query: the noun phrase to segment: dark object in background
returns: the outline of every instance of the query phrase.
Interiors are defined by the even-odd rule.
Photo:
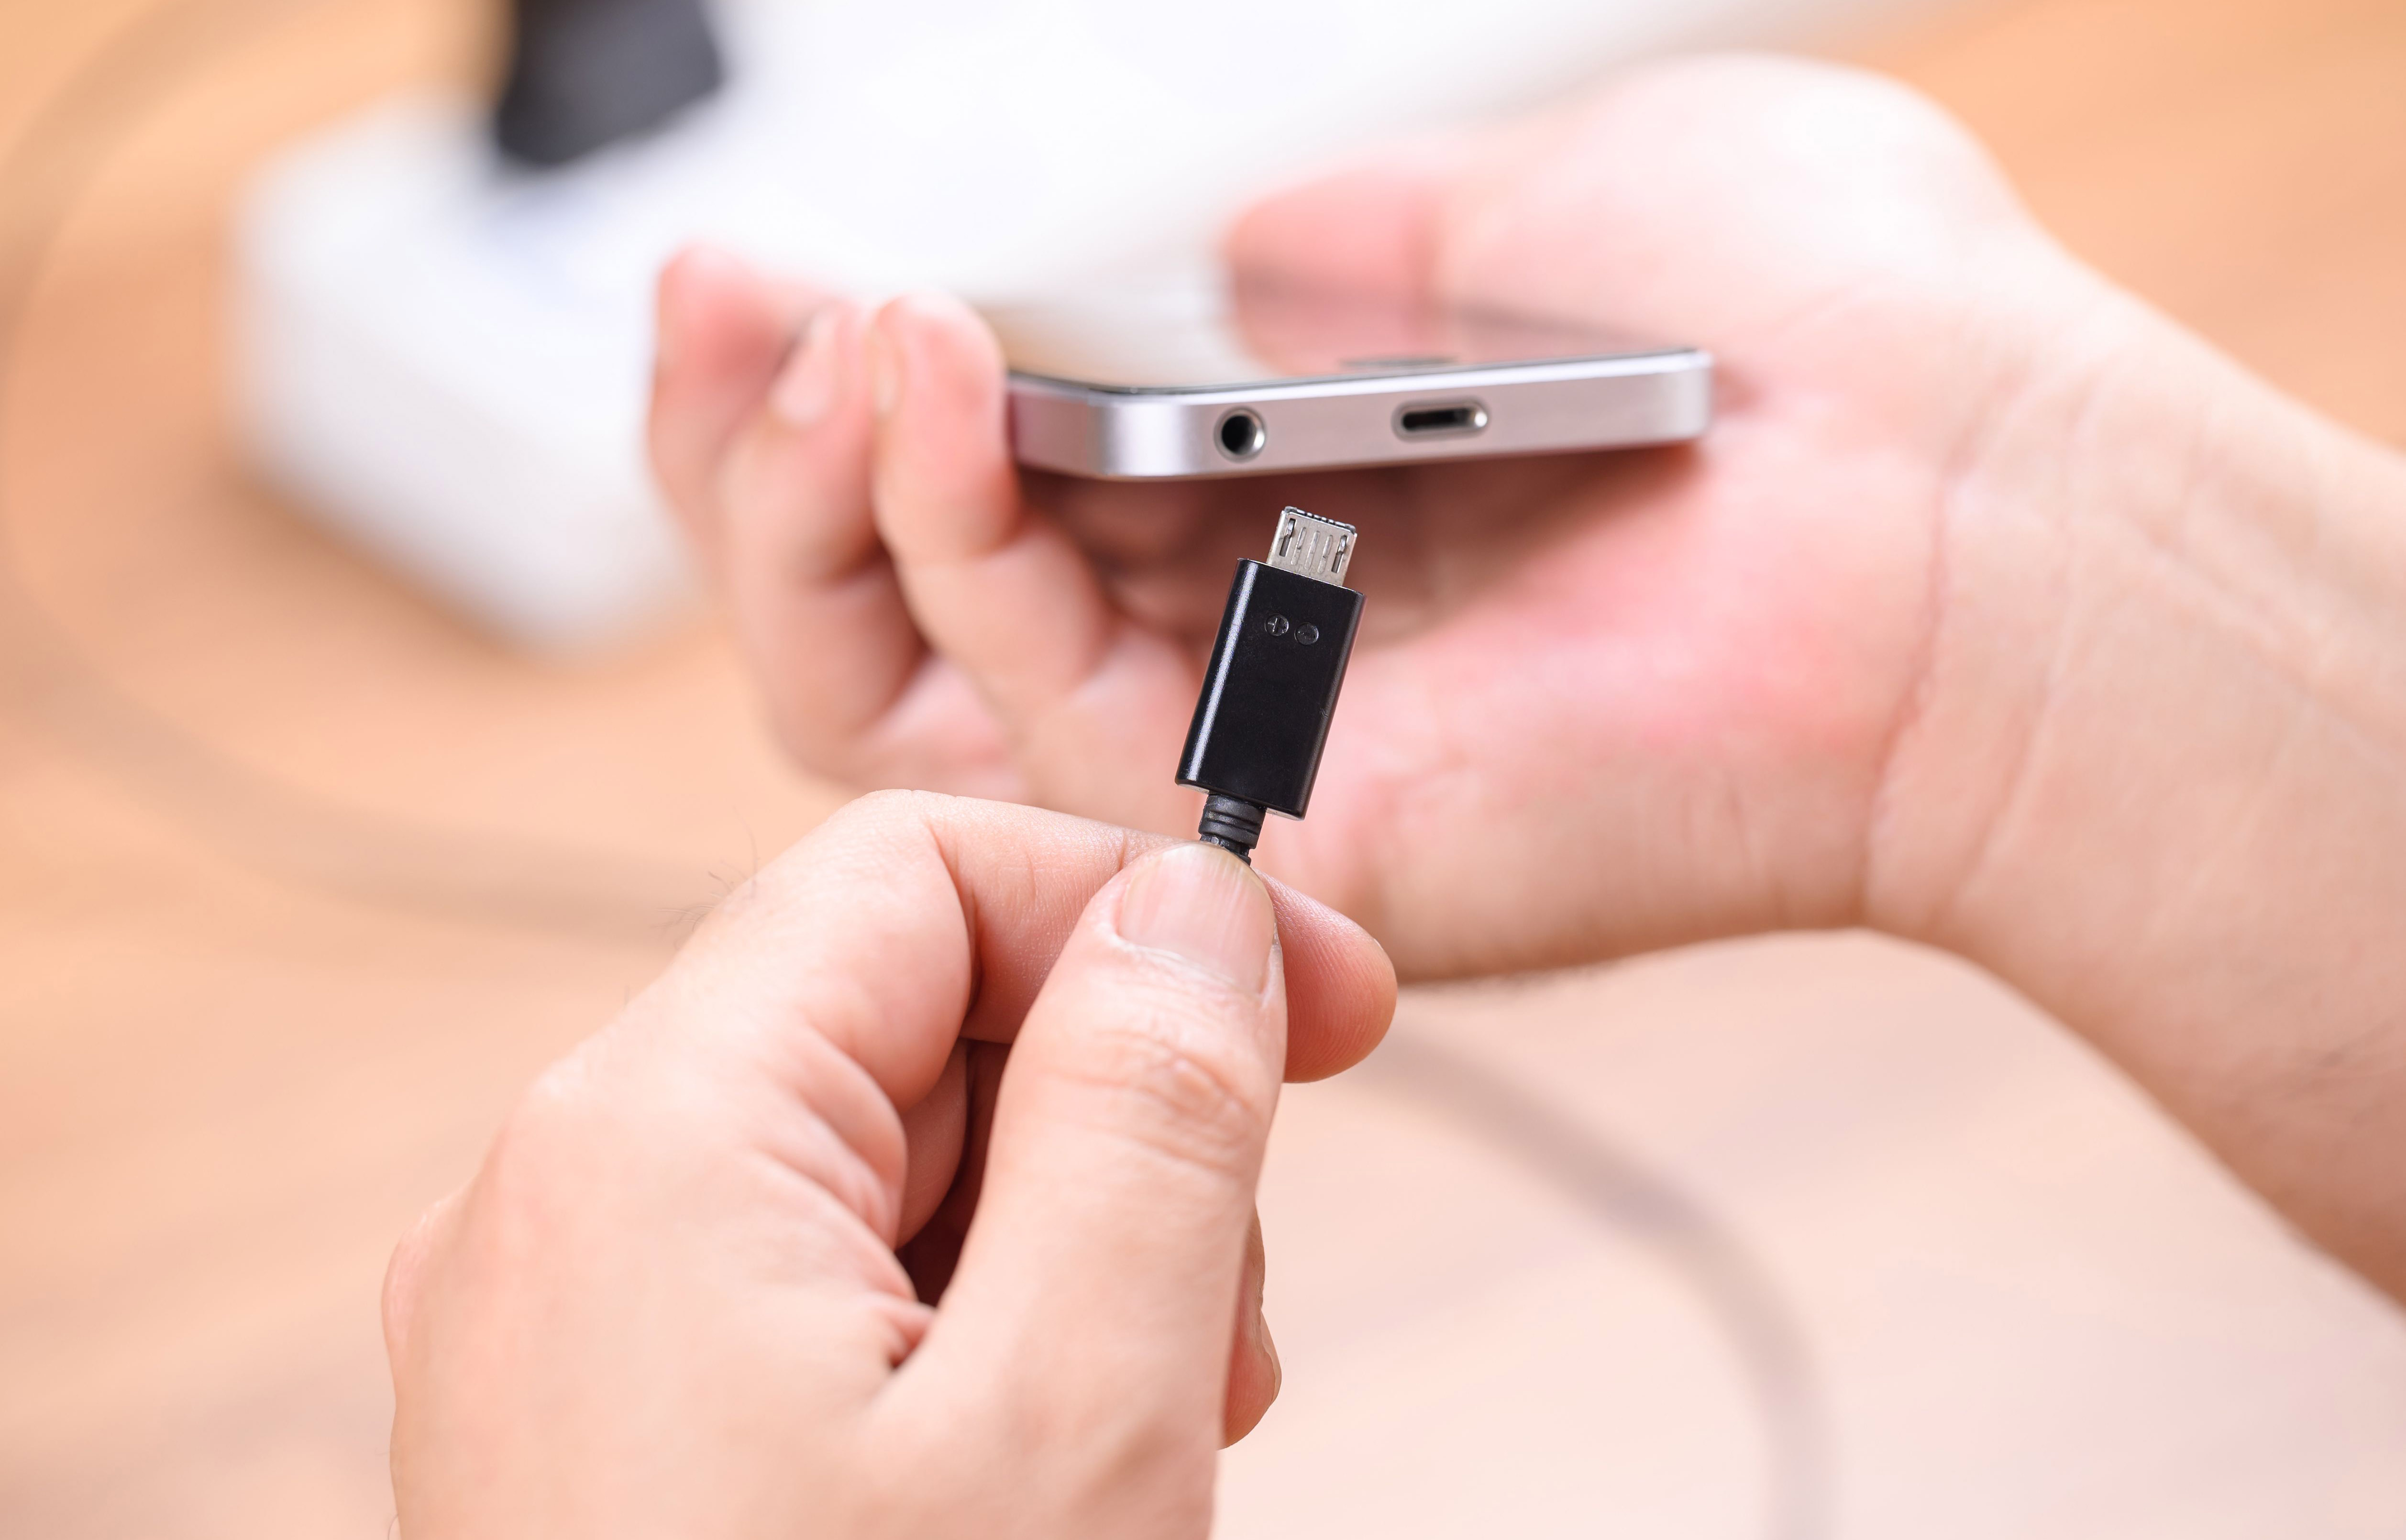
[[[714,94],[725,79],[722,59],[700,0],[513,0],[513,54],[492,123],[497,145],[507,158],[537,168],[562,165],[618,140],[654,129],[682,108]]]

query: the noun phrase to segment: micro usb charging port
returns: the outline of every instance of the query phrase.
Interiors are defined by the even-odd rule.
[[[1488,426],[1488,415],[1483,405],[1474,401],[1412,404],[1399,410],[1394,422],[1398,436],[1409,438],[1476,433]]]

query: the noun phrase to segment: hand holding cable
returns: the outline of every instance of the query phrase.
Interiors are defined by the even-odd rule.
[[[467,1189],[431,1213],[394,1258],[385,1312],[398,1402],[392,1450],[401,1533],[416,1540],[482,1536],[1030,1536],[1207,1535],[1216,1448],[1253,1425],[1276,1392],[1277,1365],[1260,1313],[1261,1256],[1252,1196],[1281,1074],[1324,1075],[1366,1053],[1393,1009],[1393,975],[1374,942],[1331,911],[1265,883],[1223,853],[1021,808],[891,794],[852,804],[730,900],[659,982],[534,1086]]]

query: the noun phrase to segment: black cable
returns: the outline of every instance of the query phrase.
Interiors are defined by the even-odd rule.
[[[1804,1338],[1764,1270],[1729,1231],[1666,1180],[1579,1125],[1483,1068],[1404,1036],[1372,1057],[1367,1073],[1403,1085],[1564,1193],[1600,1223],[1632,1233],[1654,1248],[1698,1293],[1732,1344],[1764,1426],[1769,1491],[1766,1533],[1781,1540],[1819,1540],[1826,1532],[1828,1502],[1822,1404]],[[1207,791],[1198,837],[1249,860],[1267,809],[1304,817],[1341,687],[1364,596],[1343,586],[1358,541],[1355,528],[1289,507],[1282,511],[1267,562],[1239,561],[1180,761],[1179,782]]]
[[[1734,1233],[1669,1180],[1579,1122],[1478,1063],[1408,1032],[1396,1032],[1354,1074],[1398,1089],[1427,1105],[1569,1199],[1597,1225],[1631,1236],[1652,1250],[1694,1292],[1730,1346],[1751,1396],[1762,1432],[1766,1475],[1764,1533],[1773,1540],[1824,1540],[1832,1532],[1831,1434],[1825,1396],[1804,1332],[1768,1270]]]
[[[1252,851],[1259,841],[1267,810],[1255,803],[1214,793],[1207,797],[1198,829],[1198,840],[1221,846],[1250,864]]]
[[[28,673],[29,693],[62,736],[151,801],[246,865],[302,885],[382,907],[657,945],[705,910],[714,896],[705,875],[591,850],[437,827],[361,810],[250,768],[119,685],[38,600],[20,567],[14,513],[0,481],[0,631]],[[22,372],[24,331],[40,278],[70,218],[149,108],[219,53],[312,7],[319,0],[188,0],[133,21],[78,69],[33,120],[0,167],[0,460],[9,453],[6,400]]]

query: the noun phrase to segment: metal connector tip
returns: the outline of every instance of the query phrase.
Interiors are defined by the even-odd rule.
[[[1352,526],[1323,518],[1289,505],[1282,512],[1266,565],[1341,586],[1353,552],[1356,531]]]

